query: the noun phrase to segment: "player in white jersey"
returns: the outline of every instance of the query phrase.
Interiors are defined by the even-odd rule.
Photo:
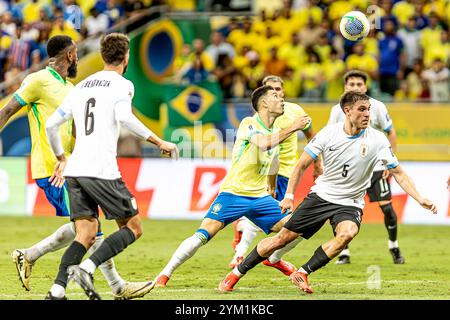
[[[276,179],[276,189],[270,192],[279,202],[283,199],[285,194],[290,175],[298,158],[298,141],[297,134],[294,134],[280,144],[280,152],[279,159],[280,167]],[[254,225],[249,219],[244,217],[233,223],[235,234],[233,242],[233,246],[235,253],[232,260],[229,265],[229,268],[233,268],[243,261],[244,256],[253,240],[262,230]],[[274,125],[282,129],[288,126],[295,118],[306,114],[302,107],[294,103],[284,102],[284,114],[277,118]],[[280,97],[284,99],[284,82],[280,77],[273,75],[268,75],[263,79],[262,84],[272,86]],[[264,265],[277,268],[283,272],[292,267],[275,254],[263,262]],[[315,133],[312,128],[312,122],[301,131],[308,142],[314,137]],[[314,163],[313,175],[315,180],[323,171],[321,159],[319,157]],[[300,237],[298,241],[302,241]]]
[[[319,132],[305,148],[290,178],[286,195],[280,205],[282,212],[293,209],[294,192],[302,175],[311,162],[321,154],[324,162],[324,173],[319,177],[306,198],[295,210],[291,218],[277,235],[262,240],[244,260],[241,264],[234,268],[219,285],[222,291],[232,291],[234,286],[244,274],[271,255],[274,251],[283,248],[300,236],[309,240],[329,219],[336,237],[317,248],[310,260],[290,276],[291,281],[302,290],[308,293],[313,293],[308,284],[307,275],[323,267],[341,251],[359,232],[364,204],[364,196],[374,168],[378,161],[382,161],[401,187],[423,207],[437,214],[437,209],[433,203],[419,194],[413,182],[400,166],[385,135],[369,126],[370,106],[369,97],[362,93],[350,91],[341,96],[340,104],[345,115],[345,122],[327,126]]]
[[[391,196],[391,190],[389,182],[389,172],[380,161],[375,168],[371,180],[371,184],[367,190],[370,202],[378,202],[380,208],[384,215],[384,222],[389,236],[388,247],[395,264],[404,264],[404,258],[401,254],[398,244],[397,236],[398,230],[397,216],[392,205]],[[371,109],[370,126],[385,133],[395,153],[397,150],[397,136],[387,109],[384,103],[371,97],[370,99]],[[344,75],[344,88],[345,92],[352,91],[357,91],[363,93],[367,93],[367,74],[358,70],[351,70]],[[345,117],[339,104],[332,107],[328,124],[333,124],[344,121]],[[347,246],[340,254],[335,264],[346,264],[350,263],[350,251]]]
[[[47,121],[46,130],[52,150],[58,160],[54,173],[50,179],[53,185],[59,186],[63,184],[66,176],[71,208],[71,220],[75,222],[76,230],[76,238],[65,252],[61,260],[58,274],[52,287],[47,295],[46,299],[65,299],[65,290],[68,280],[72,279],[81,286],[91,300],[101,299],[93,285],[93,273],[98,266],[122,251],[142,235],[142,228],[136,201],[123,182],[117,164],[117,142],[121,125],[143,138],[159,147],[162,153],[178,155],[177,145],[162,140],[145,127],[132,113],[131,102],[134,92],[134,85],[122,76],[127,67],[129,58],[129,39],[123,34],[113,33],[101,38],[101,53],[105,66],[103,70],[92,75],[82,81],[71,91],[57,110]],[[120,229],[107,237],[99,248],[87,259],[80,263],[95,239],[95,235],[98,225],[98,209],[99,205],[105,215],[106,219],[115,220]],[[77,138],[73,153],[67,162],[58,133],[59,126],[73,117],[77,132]],[[147,286],[153,287],[154,283],[150,281]]]

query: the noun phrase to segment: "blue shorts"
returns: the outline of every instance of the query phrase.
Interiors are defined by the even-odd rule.
[[[276,198],[278,201],[282,201],[284,198],[286,192],[289,179],[289,178],[279,175],[277,175],[276,197]]]
[[[48,180],[50,178],[44,178],[40,179],[36,179],[36,184],[44,191],[47,198],[50,203],[55,207],[57,216],[70,216],[70,210],[68,192],[67,185],[66,181],[62,188],[58,188],[52,185]]]
[[[279,202],[269,195],[260,198],[254,197],[248,197],[235,195],[227,192],[221,192],[212,204],[208,212],[204,218],[208,218],[222,222],[227,225],[235,221],[244,216],[250,220],[267,234],[272,233],[271,228],[287,215],[282,214],[279,206]]]

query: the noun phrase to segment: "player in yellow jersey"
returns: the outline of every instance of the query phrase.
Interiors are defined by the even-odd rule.
[[[279,202],[284,198],[289,178],[293,170],[298,159],[298,153],[297,134],[293,134],[280,144],[280,149],[279,160],[280,166],[277,177],[276,186],[276,190],[270,190],[270,192]],[[236,253],[228,266],[232,269],[242,261],[245,254],[251,243],[261,229],[258,228],[247,219],[243,218],[232,224],[235,230],[235,237],[233,241],[233,247]],[[292,124],[293,119],[302,116],[306,114],[302,107],[294,103],[284,102],[284,114],[276,119],[274,126],[282,129],[287,127]],[[274,88],[281,98],[284,98],[283,81],[279,76],[270,75],[263,78],[263,85],[268,85]],[[263,263],[267,266],[274,267],[282,271],[289,269],[290,265],[286,265],[280,256],[274,255]],[[312,121],[308,126],[302,129],[302,131],[308,142],[316,135],[312,128]],[[314,179],[323,173],[321,158],[317,158],[314,162]]]
[[[275,182],[273,178],[278,170],[278,145],[293,133],[309,125],[310,119],[307,115],[296,118],[288,128],[280,130],[273,125],[276,118],[283,114],[283,100],[271,86],[263,86],[252,92],[252,105],[257,113],[252,117],[244,118],[240,124],[237,134],[232,156],[232,165],[220,188],[220,192],[208,211],[195,234],[182,242],[172,256],[169,262],[156,278],[156,287],[165,287],[176,268],[193,256],[200,247],[204,245],[222,229],[227,225],[244,216],[251,220],[267,234],[279,231],[291,215],[282,214],[277,201],[267,192],[267,180]],[[273,183],[272,188],[276,188]]]
[[[31,74],[27,76],[6,106],[0,110],[0,129],[7,123],[8,119],[23,107],[27,108],[32,143],[31,156],[31,168],[32,176],[39,188],[43,189],[49,202],[55,207],[57,216],[70,216],[70,209],[66,184],[61,188],[52,185],[49,181],[57,161],[51,150],[45,131],[45,124],[50,115],[54,113],[69,92],[73,88],[73,84],[66,79],[76,77],[78,56],[75,42],[69,36],[53,36],[47,43],[47,51],[49,58],[49,65],[44,69]],[[20,281],[26,290],[31,290],[30,281],[32,268],[37,259],[49,252],[55,251],[64,247],[71,243],[75,237],[74,223],[70,222],[63,225],[51,235],[27,249],[17,249],[13,251],[12,257],[17,269]],[[110,260],[100,267],[116,298],[130,299],[141,296],[147,292],[147,282],[141,283],[125,282],[116,271],[113,260]],[[70,155],[74,142],[74,134],[71,123],[61,126],[59,132],[66,156]],[[99,232],[92,250],[96,250],[104,240],[103,233]]]

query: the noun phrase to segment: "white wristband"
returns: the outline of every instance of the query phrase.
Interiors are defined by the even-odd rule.
[[[285,198],[287,199],[294,200],[294,194],[292,193],[286,193],[284,197]]]

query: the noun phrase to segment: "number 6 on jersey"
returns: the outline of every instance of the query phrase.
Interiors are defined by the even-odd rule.
[[[96,107],[95,106],[96,101],[94,98],[90,98],[86,103],[85,120],[85,132],[86,136],[90,135],[94,130],[94,115],[91,111],[90,113],[90,108]],[[91,119],[91,121],[88,120]]]

